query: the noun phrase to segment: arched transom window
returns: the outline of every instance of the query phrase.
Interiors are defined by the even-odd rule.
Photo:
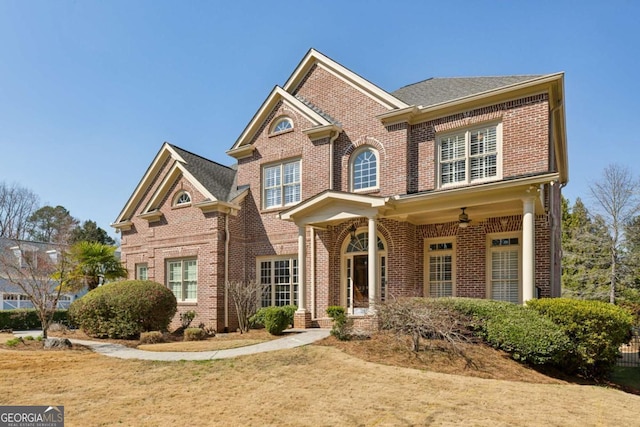
[[[274,124],[272,128],[272,133],[277,133],[282,132],[293,129],[293,123],[291,119],[287,117],[282,117],[278,119],[277,119]]]
[[[360,252],[368,252],[368,232],[362,232],[352,238],[346,250],[347,253]],[[384,249],[384,244],[379,236],[377,238],[377,249],[383,251]]]
[[[175,205],[181,205],[191,203],[191,198],[189,194],[185,191],[181,191],[183,192],[179,193],[175,200]]]
[[[359,190],[373,189],[378,187],[378,159],[377,152],[371,148],[367,147],[355,153],[352,163],[352,187],[354,191]]]

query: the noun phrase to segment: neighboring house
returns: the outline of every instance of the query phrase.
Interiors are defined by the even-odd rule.
[[[29,280],[25,280],[26,286],[31,287],[34,283],[32,273],[39,273],[37,261],[42,259],[46,262],[56,262],[58,254],[56,250],[51,245],[41,242],[19,240],[0,238],[0,278],[0,310],[26,309],[33,308],[33,304],[23,290],[17,285],[9,281],[7,273],[3,268],[8,262],[15,262],[15,264],[25,271],[24,277],[29,277]],[[57,308],[62,309],[67,309],[74,300],[78,298],[77,294],[64,292],[60,296],[57,303]],[[50,279],[44,279],[39,283],[43,285],[50,285],[52,295],[56,292],[57,283]],[[33,263],[35,261],[33,272],[27,271],[29,262]]]
[[[273,89],[227,153],[238,161],[231,169],[165,142],[113,225],[122,235],[122,258],[132,275],[165,283],[178,297],[179,311],[196,310],[198,322],[213,323],[220,330],[237,325],[224,285],[226,280],[253,280],[263,284],[262,306],[297,304],[296,327],[329,326],[325,310],[332,305],[344,306],[357,321],[367,324],[378,301],[401,296],[453,296],[495,299],[521,303],[532,298],[560,296],[560,193],[568,178],[564,104],[563,74],[428,79],[389,93],[313,49],[308,52],[283,86]]]

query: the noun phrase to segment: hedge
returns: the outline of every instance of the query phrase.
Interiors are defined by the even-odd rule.
[[[499,301],[464,298],[445,298],[436,300],[436,303],[455,310],[471,318],[474,333],[495,348],[506,351],[516,360],[536,365],[547,364],[556,364],[560,362],[570,347],[570,342],[563,329],[557,324],[533,310],[523,306]]]
[[[69,311],[70,318],[90,336],[101,338],[137,338],[141,332],[154,331],[166,331],[177,310],[177,302],[175,296],[167,287],[159,283],[148,281],[130,280],[110,283],[93,290],[71,304]]]
[[[285,330],[288,325],[293,325],[294,321],[294,314],[297,309],[297,305],[284,305],[286,306],[274,307],[263,307],[258,310],[249,320],[251,327],[260,326],[266,326],[266,315],[268,311],[274,308],[279,309],[283,311],[286,317],[286,322]]]
[[[0,329],[23,330],[41,329],[42,325],[35,309],[18,309],[14,310],[4,310],[0,311]],[[58,310],[54,312],[53,319],[53,323],[60,323],[69,326],[68,314],[67,310]]]
[[[597,377],[608,373],[614,366],[618,358],[620,345],[629,341],[634,318],[626,309],[601,301],[581,300],[562,298],[532,300],[527,302],[527,306],[545,316],[564,329],[572,343],[572,347],[567,356],[562,362],[562,367],[570,373],[578,372],[584,375]]]

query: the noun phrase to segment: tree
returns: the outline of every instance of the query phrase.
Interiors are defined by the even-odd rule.
[[[73,267],[66,285],[71,289],[80,289],[86,286],[90,292],[105,281],[127,277],[127,271],[122,264],[120,260],[115,254],[116,247],[96,242],[79,241],[70,248],[70,258],[73,263]]]
[[[627,287],[636,289],[640,289],[640,216],[636,216],[626,224],[624,229],[625,241],[624,253],[625,267],[624,282]]]
[[[240,332],[249,332],[250,324],[249,318],[255,314],[257,310],[257,305],[258,297],[262,289],[262,285],[253,281],[246,282],[238,281],[226,281],[226,290],[234,303],[238,320]]]
[[[38,207],[39,201],[38,197],[28,189],[20,186],[16,184],[8,185],[3,182],[0,185],[0,237],[22,240],[26,238],[28,233],[28,220]]]
[[[609,277],[609,303],[615,303],[617,283],[620,274],[619,269],[621,257],[624,251],[624,228],[640,210],[640,184],[637,179],[633,177],[629,169],[619,165],[613,164],[607,166],[604,170],[601,180],[592,184],[590,188],[591,195],[596,205],[596,209],[600,212],[610,236],[608,249],[611,262]]]
[[[33,305],[40,320],[44,338],[47,338],[48,329],[52,322],[62,290],[60,283],[67,277],[70,266],[67,254],[63,246],[55,244],[46,245],[16,240],[12,241],[6,240],[4,246],[0,248],[0,269],[10,283],[19,288],[22,294],[26,295]]]
[[[69,238],[72,230],[78,226],[78,220],[72,217],[67,209],[59,205],[55,207],[44,206],[33,213],[28,219],[30,226],[30,236],[32,240],[43,242],[55,242],[60,243],[63,236]]]
[[[116,244],[115,240],[109,236],[105,230],[97,226],[96,222],[89,220],[83,222],[81,226],[76,227],[72,232],[71,237],[71,243],[73,244],[82,241],[95,242],[111,246]]]
[[[564,296],[582,299],[595,299],[604,300],[608,299],[608,274],[610,267],[610,261],[608,250],[610,237],[602,218],[597,216],[593,219],[579,197],[572,208],[569,207],[569,202],[562,197],[562,288]]]

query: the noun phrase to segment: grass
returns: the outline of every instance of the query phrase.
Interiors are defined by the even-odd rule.
[[[225,360],[198,362],[156,362],[115,359],[80,350],[51,352],[42,350],[20,351],[0,349],[0,363],[4,375],[0,375],[0,388],[12,392],[0,394],[0,405],[64,405],[66,426],[88,426],[130,425],[143,426],[176,425],[456,425],[491,426],[560,425],[564,426],[625,425],[637,418],[640,397],[603,387],[571,384],[518,365],[500,352],[480,346],[464,349],[471,365],[437,347],[418,355],[405,351],[393,337],[379,335],[370,340],[343,343],[330,338],[316,345]],[[451,370],[453,375],[431,370]]]

